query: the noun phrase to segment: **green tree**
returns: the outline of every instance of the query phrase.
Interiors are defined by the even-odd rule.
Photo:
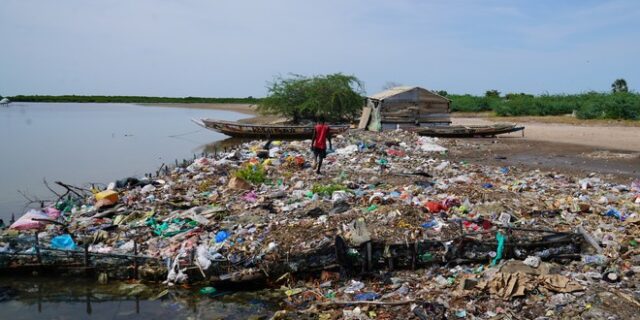
[[[436,91],[437,94],[441,96],[446,97],[448,94],[448,92],[444,90],[440,90]]]
[[[485,97],[490,98],[499,98],[500,96],[500,92],[496,90],[489,90],[485,92]]]
[[[613,93],[628,92],[628,87],[626,82],[627,81],[621,78],[620,79],[616,79],[612,84],[611,86],[612,90]]]
[[[268,86],[268,96],[261,100],[258,105],[258,111],[264,114],[277,114],[288,118],[295,123],[305,120],[315,119],[319,114],[329,121],[341,121],[354,119],[359,113],[363,105],[363,97],[364,91],[362,82],[354,76],[336,73],[332,74],[309,77],[293,74],[288,78],[278,77]]]

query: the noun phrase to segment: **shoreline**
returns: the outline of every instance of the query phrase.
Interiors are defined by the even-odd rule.
[[[483,113],[451,113],[453,124],[468,125],[484,125],[499,122],[514,122],[526,124],[524,140],[558,144],[567,144],[591,147],[595,150],[600,150],[640,152],[640,139],[633,138],[640,136],[640,122],[635,121],[595,120],[581,120],[569,117],[496,117]],[[137,104],[144,106],[221,110],[238,112],[250,116],[239,120],[239,122],[250,124],[270,123],[282,119],[278,116],[262,115],[258,114],[255,104],[197,103],[192,104],[186,103],[163,103],[159,104]],[[514,134],[501,135],[504,138],[520,136],[520,133]]]

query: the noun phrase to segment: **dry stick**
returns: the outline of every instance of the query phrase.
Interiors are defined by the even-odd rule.
[[[55,181],[55,184],[61,186],[70,192],[73,193],[79,197],[83,197],[84,196],[75,190],[78,190],[84,192],[90,192],[90,190],[85,189],[66,184],[60,181]]]
[[[63,197],[51,188],[46,180],[46,178],[43,178],[43,182],[46,188],[58,197],[58,199],[60,199]]]
[[[399,305],[403,305],[413,303],[417,301],[413,298],[412,300],[398,301],[387,301],[389,302],[381,301],[335,301],[320,303],[316,304],[319,306],[344,305],[362,304],[365,305],[388,305],[392,306]]]
[[[28,204],[26,205],[33,203],[41,202],[41,200],[36,199],[38,198],[32,199],[26,195],[23,191],[17,190],[17,192],[25,198],[28,202]]]

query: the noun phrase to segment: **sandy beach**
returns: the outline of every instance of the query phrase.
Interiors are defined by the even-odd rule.
[[[599,149],[640,152],[640,127],[616,125],[579,124],[549,123],[527,121],[527,122],[519,122],[526,127],[524,135],[524,139],[530,141],[541,141],[557,143],[566,143],[592,147]],[[505,121],[499,118],[479,118],[453,117],[453,125],[483,125]],[[521,132],[508,135],[502,137],[515,136],[521,137]],[[511,118],[512,121],[517,119]]]

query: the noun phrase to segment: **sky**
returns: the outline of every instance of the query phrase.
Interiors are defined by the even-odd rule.
[[[486,90],[495,89],[503,93],[522,92],[535,94],[576,93],[588,91],[607,91],[616,78],[625,78],[631,90],[640,91],[640,0],[535,0],[450,0],[446,1],[390,0],[106,0],[0,0],[0,95],[49,94],[235,97],[266,96],[268,83],[276,77],[295,73],[309,76],[340,72],[356,76],[364,82],[367,94],[378,92],[389,82],[457,93],[483,94]]]

